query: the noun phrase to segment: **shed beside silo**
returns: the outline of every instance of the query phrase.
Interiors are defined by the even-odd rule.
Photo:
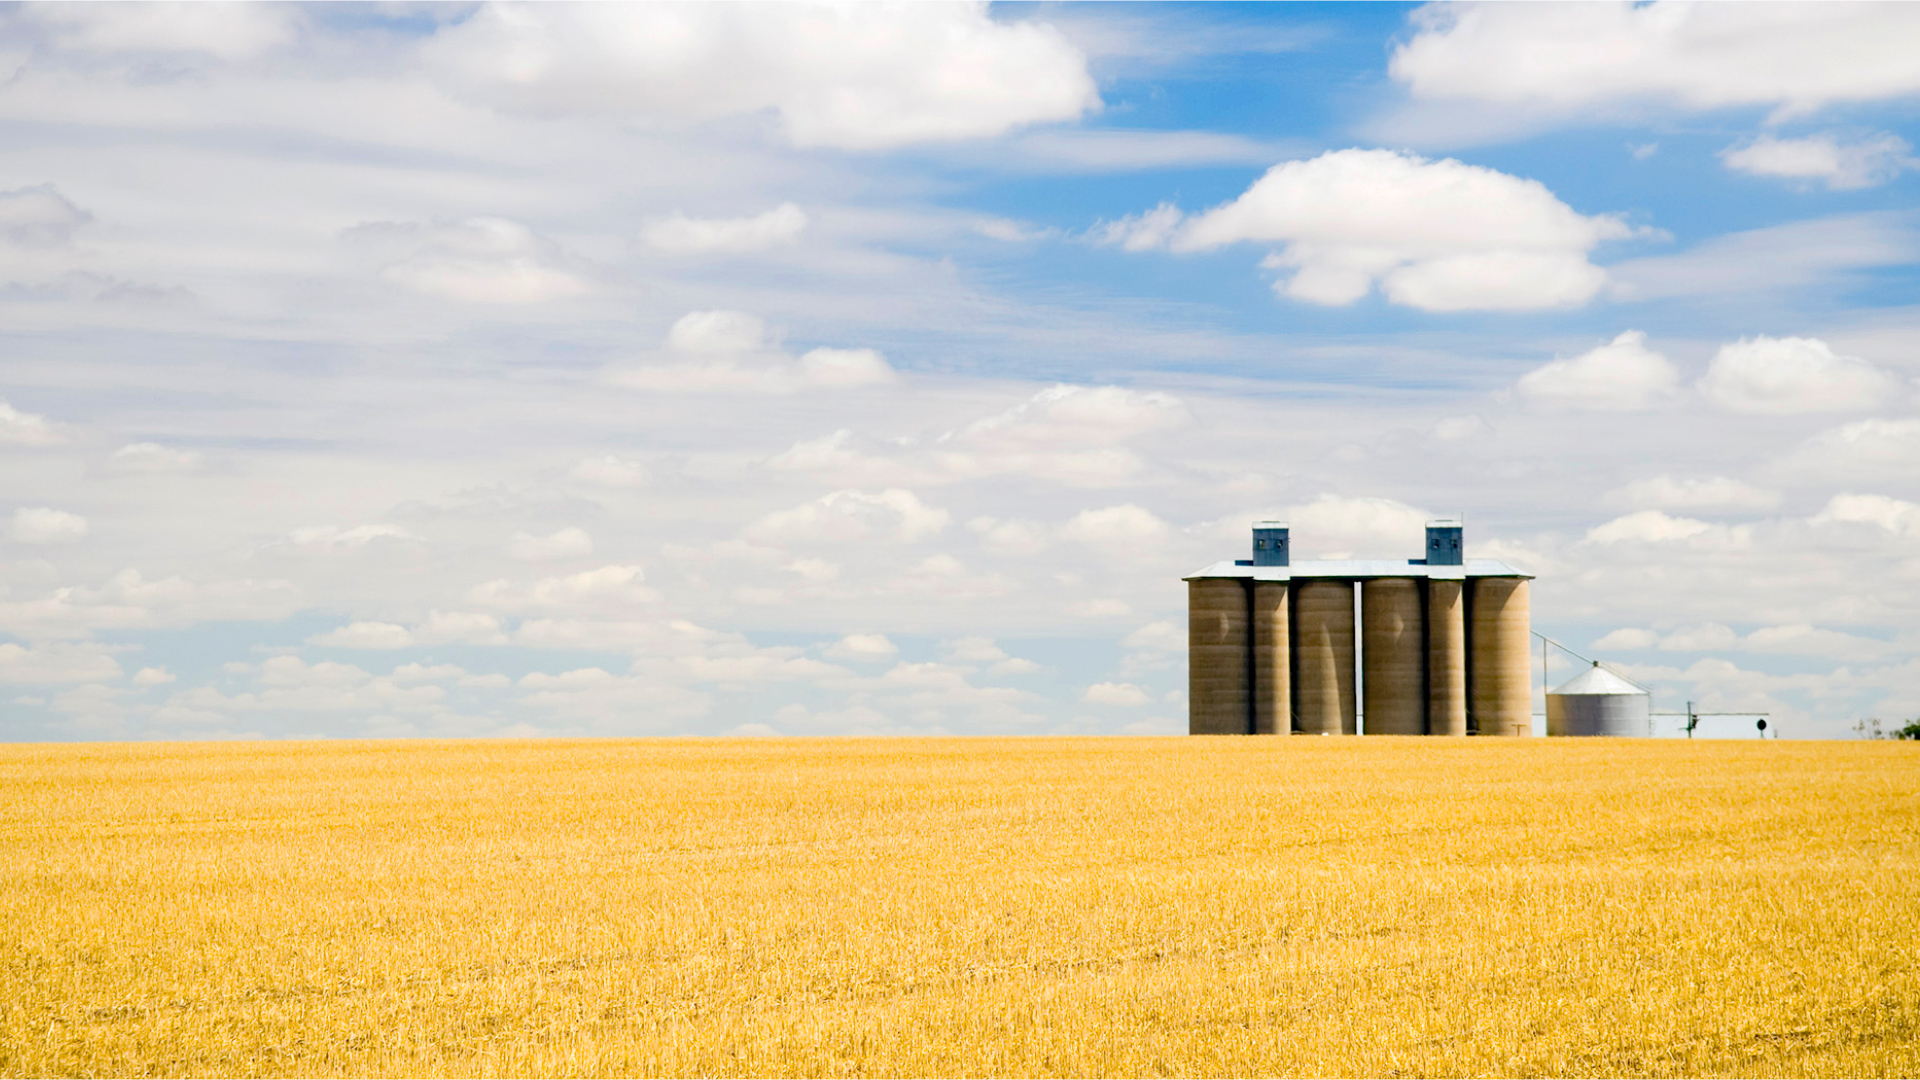
[[[1646,737],[1650,735],[1651,697],[1647,690],[1595,662],[1591,668],[1546,695],[1547,729],[1550,736]]]

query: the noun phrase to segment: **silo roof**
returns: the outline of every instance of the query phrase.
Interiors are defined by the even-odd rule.
[[[1359,580],[1378,578],[1409,577],[1448,580],[1483,577],[1510,577],[1529,578],[1533,576],[1496,559],[1469,559],[1462,565],[1429,565],[1423,561],[1381,559],[1377,560],[1318,560],[1296,561],[1285,567],[1254,566],[1233,561],[1218,562],[1186,576],[1184,580],[1207,578],[1248,578],[1264,581],[1283,581],[1309,579]]]
[[[1648,691],[1625,678],[1599,665],[1595,665],[1561,686],[1550,691],[1554,695],[1649,695]]]

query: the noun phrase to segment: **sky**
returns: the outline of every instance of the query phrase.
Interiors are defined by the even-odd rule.
[[[1920,714],[1920,4],[1608,5],[17,5],[0,8],[0,740],[658,735],[1169,734],[1185,732],[1185,573],[1246,552],[1251,520],[1288,519],[1298,558],[1412,558],[1429,516],[1465,515],[1468,552],[1532,572],[1534,629],[1649,684],[1657,709],[1764,710],[1783,737],[1854,737],[1857,723]],[[1703,721],[1703,734],[1749,734],[1744,719]],[[1578,662],[1553,652],[1545,680],[1571,678]]]

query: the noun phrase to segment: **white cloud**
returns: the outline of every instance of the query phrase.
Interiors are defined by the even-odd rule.
[[[1813,525],[1820,526],[1838,523],[1869,524],[1898,535],[1920,538],[1920,505],[1883,495],[1842,493],[1832,497],[1826,506],[1810,520]]]
[[[1800,180],[1820,180],[1831,190],[1850,190],[1877,186],[1895,178],[1903,169],[1916,167],[1906,141],[1887,133],[1848,142],[1839,136],[1828,133],[1796,139],[1779,139],[1766,133],[1742,146],[1728,148],[1719,154],[1728,168],[1751,174]]]
[[[12,643],[0,643],[0,683],[78,683],[120,678],[123,669],[104,648],[90,643],[63,644],[57,643],[39,643],[29,646]]]
[[[1585,536],[1586,541],[1595,543],[1644,542],[1662,542],[1687,539],[1710,531],[1713,527],[1706,522],[1682,517],[1673,517],[1657,510],[1648,510],[1625,515],[1590,529]]]
[[[1088,687],[1082,696],[1081,701],[1098,704],[1133,707],[1147,704],[1150,700],[1146,692],[1136,685],[1128,683],[1099,683]]]
[[[372,547],[399,544],[417,544],[423,542],[423,538],[399,526],[378,523],[345,528],[330,526],[319,526],[296,529],[288,535],[286,542],[295,550],[305,554],[323,555],[356,553]]]
[[[1049,532],[1046,527],[1036,522],[1021,520],[1003,520],[983,516],[968,520],[966,528],[979,536],[982,548],[995,554],[1017,556],[1030,556],[1044,549],[1050,540]]]
[[[843,349],[820,347],[803,354],[800,359],[800,370],[808,384],[821,387],[846,388],[891,384],[898,380],[895,371],[878,351],[869,348]]]
[[[69,243],[75,230],[92,220],[91,214],[75,205],[49,183],[0,193],[0,240],[27,247],[58,247]]]
[[[1626,331],[1608,343],[1575,357],[1556,359],[1522,376],[1515,388],[1527,399],[1566,407],[1612,410],[1635,410],[1648,408],[1673,396],[1678,389],[1679,371],[1662,355],[1646,347],[1646,335],[1639,331]]]
[[[1192,419],[1184,403],[1169,394],[1110,386],[1087,387],[1061,384],[1041,391],[1025,402],[940,437],[932,454],[937,469],[955,476],[981,476],[999,473],[1025,473],[1076,485],[1099,486],[1117,483],[1139,471],[1143,464],[1138,455],[1120,444],[1131,438],[1184,426]]]
[[[1861,478],[1911,477],[1920,459],[1920,419],[1893,420],[1871,418],[1850,423],[1815,435],[1786,457],[1781,466],[1789,475],[1810,475],[1857,483]]]
[[[591,555],[594,549],[592,538],[586,531],[577,527],[566,527],[548,535],[540,536],[516,531],[508,548],[509,555],[517,560],[531,562],[556,561],[583,558]]]
[[[1799,290],[1845,281],[1875,267],[1906,265],[1920,256],[1920,238],[1909,215],[1877,212],[1800,221],[1718,236],[1676,254],[1637,258],[1614,263],[1607,270],[1615,282],[1614,295],[1620,299],[1639,300],[1684,297],[1776,293],[1792,296]]]
[[[298,29],[299,10],[277,5],[216,2],[157,2],[81,5],[58,3],[27,4],[31,16],[48,28],[61,49],[101,53],[201,53],[228,61],[248,60],[293,40]]]
[[[106,470],[113,473],[138,474],[190,473],[201,469],[205,463],[204,456],[196,452],[176,449],[152,442],[138,442],[124,445],[107,458]]]
[[[1899,383],[1892,375],[1861,359],[1836,354],[1825,341],[1811,338],[1774,338],[1758,336],[1721,346],[1697,388],[1711,402],[1730,411],[1774,415],[1870,409],[1884,405],[1899,392]]]
[[[177,676],[161,667],[143,667],[129,680],[134,686],[144,688],[172,684],[177,681]]]
[[[569,475],[580,481],[605,487],[643,487],[649,482],[650,472],[642,461],[622,458],[616,455],[605,455],[600,457],[583,459],[572,465]]]
[[[797,145],[876,149],[917,142],[991,137],[1023,124],[1074,119],[1100,104],[1082,54],[1051,26],[1029,21],[993,20],[984,3],[834,6],[805,4],[640,5],[488,5],[461,23],[438,32],[423,50],[430,65],[468,93],[535,113],[608,112],[684,123],[773,109],[789,139]]]
[[[676,213],[666,218],[649,221],[642,230],[642,239],[650,248],[672,254],[734,254],[755,252],[795,244],[808,222],[807,216],[795,203],[787,202],[762,214],[747,217],[708,219],[692,218]]]
[[[1216,534],[1242,548],[1248,541],[1247,522],[1263,518],[1275,518],[1289,521],[1296,550],[1312,558],[1347,558],[1355,551],[1392,553],[1421,550],[1425,543],[1424,526],[1433,514],[1391,499],[1375,497],[1347,497],[1324,493],[1311,502],[1290,507],[1284,513],[1240,515],[1223,519],[1216,525]]]
[[[357,621],[335,630],[310,637],[306,640],[312,644],[331,647],[363,649],[396,649],[410,647],[415,643],[412,633],[405,627],[397,624],[373,621]]]
[[[1184,213],[1170,202],[1162,202],[1151,210],[1097,225],[1091,233],[1099,243],[1121,246],[1126,251],[1135,252],[1165,248],[1171,243],[1177,230],[1184,220]]]
[[[4,400],[0,400],[0,443],[29,446],[47,446],[56,445],[67,441],[59,428],[44,416],[17,410]]]
[[[1133,504],[1081,511],[1061,527],[1060,534],[1063,539],[1092,546],[1104,554],[1119,556],[1131,555],[1144,547],[1152,548],[1166,539],[1170,531],[1168,524],[1146,509]]]
[[[1837,102],[1880,100],[1920,93],[1920,66],[1913,63],[1911,43],[1920,37],[1920,11],[1903,4],[1688,4],[1661,0],[1646,4],[1431,4],[1413,13],[1417,34],[1396,49],[1388,69],[1416,98],[1465,100],[1569,110],[1637,99],[1662,99],[1694,110],[1746,105],[1773,105],[1788,113],[1803,113]]]
[[[897,374],[880,353],[872,349],[814,348],[796,360],[783,352],[763,320],[746,312],[716,310],[690,312],[673,323],[665,343],[667,361],[614,371],[613,381],[632,388],[667,392],[779,394],[808,389],[849,389],[897,383]]]
[[[1682,627],[1664,634],[1645,628],[1618,628],[1593,643],[1592,650],[1658,650],[1672,652],[1720,652],[1737,651],[1803,656],[1819,656],[1842,660],[1871,660],[1895,651],[1891,643],[1800,623],[1763,627],[1743,636],[1721,623],[1706,623]]]
[[[498,617],[484,613],[432,611],[427,620],[410,628],[396,623],[376,621],[354,621],[343,627],[307,638],[307,643],[330,647],[364,649],[398,649],[440,644],[505,644],[508,640]]]
[[[1186,651],[1187,641],[1185,629],[1168,620],[1158,620],[1141,626],[1121,640],[1122,646],[1129,649],[1155,652],[1178,653]]]
[[[988,673],[996,675],[1012,675],[1031,674],[1041,670],[1040,666],[1028,660],[1011,656],[991,638],[983,636],[968,636],[943,642],[943,654],[948,662],[964,666],[986,665]]]
[[[13,514],[9,536],[16,542],[41,545],[72,543],[85,538],[89,532],[88,521],[79,515],[55,509],[43,508],[21,508]]]
[[[1662,474],[1651,478],[1633,482],[1609,494],[1608,500],[1616,504],[1639,508],[1661,509],[1742,510],[1767,509],[1780,504],[1780,492],[1760,488],[1726,477],[1679,478]]]
[[[536,610],[624,609],[640,605],[651,605],[659,600],[658,592],[643,584],[645,577],[642,567],[630,565],[609,565],[575,574],[541,579],[528,586],[517,586],[503,579],[493,580],[475,587],[470,594],[474,602],[482,606],[511,611]]]
[[[841,659],[872,662],[891,659],[897,655],[899,650],[884,634],[848,634],[825,649],[826,655]]]
[[[463,303],[529,305],[580,296],[592,291],[593,285],[576,271],[558,245],[516,221],[495,217],[475,217],[457,221],[420,224],[382,222],[357,226],[343,234],[350,246],[382,255],[388,260],[380,274],[385,280],[415,292]]]
[[[1263,265],[1289,273],[1274,287],[1280,295],[1316,304],[1343,305],[1361,300],[1378,284],[1391,302],[1430,311],[1519,310],[1579,306],[1595,296],[1607,282],[1606,273],[1586,260],[1588,252],[1603,240],[1629,237],[1633,232],[1615,216],[1581,216],[1538,182],[1449,159],[1437,161],[1393,151],[1355,148],[1274,166],[1239,198],[1187,220],[1168,240],[1174,251],[1200,251],[1240,242],[1284,243]],[[1145,246],[1149,234],[1144,217],[1121,232],[1121,242]]]
[[[841,489],[794,508],[765,515],[745,530],[744,537],[756,543],[774,546],[880,540],[914,544],[939,534],[950,521],[947,511],[925,505],[911,490],[891,488],[876,492]]]

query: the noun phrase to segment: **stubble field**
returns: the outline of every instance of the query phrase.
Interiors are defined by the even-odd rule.
[[[0,746],[0,1072],[16,1075],[548,1075],[1920,1074],[1920,746],[1888,744],[1301,739],[429,742]]]

